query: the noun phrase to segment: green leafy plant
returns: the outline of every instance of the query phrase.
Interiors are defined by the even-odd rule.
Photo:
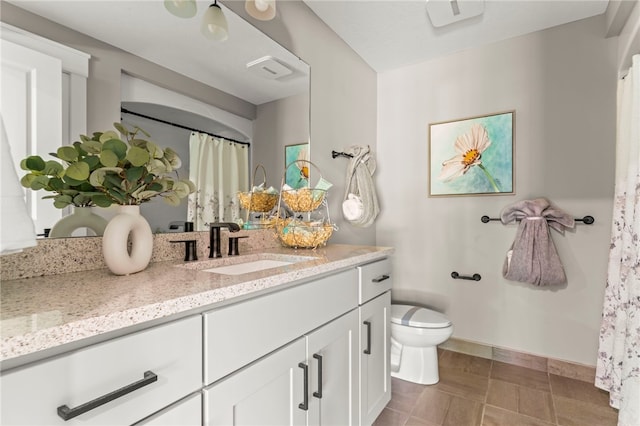
[[[33,190],[46,190],[55,194],[44,198],[53,198],[55,207],[63,208],[68,205],[108,207],[113,204],[126,205],[138,205],[158,196],[171,205],[179,205],[180,199],[195,191],[195,185],[187,179],[179,179],[176,170],[182,165],[179,156],[170,148],[162,149],[149,140],[140,138],[139,134],[150,137],[148,133],[137,127],[130,131],[118,122],[113,124],[125,141],[113,130],[93,133],[92,137],[80,135],[81,140],[60,148],[56,152],[49,154],[67,163],[67,168],[55,161],[44,161],[40,156],[29,156],[21,162],[21,167],[29,172],[22,179],[22,185]]]

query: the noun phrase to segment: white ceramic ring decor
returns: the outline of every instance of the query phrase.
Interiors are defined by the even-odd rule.
[[[59,220],[52,228],[49,234],[49,238],[71,237],[73,232],[82,228],[89,228],[98,236],[103,235],[108,220],[92,212],[91,207],[73,207],[72,213]]]
[[[153,237],[151,229],[146,219],[140,215],[140,207],[136,205],[125,205],[118,208],[119,213],[110,220],[104,232],[102,243],[104,260],[108,268],[116,275],[127,275],[144,270],[150,262],[153,246]],[[129,252],[128,241],[131,235],[131,248]]]

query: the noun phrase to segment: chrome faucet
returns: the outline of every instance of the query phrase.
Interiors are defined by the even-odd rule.
[[[221,257],[220,242],[220,228],[228,228],[230,232],[237,232],[241,230],[238,224],[231,222],[227,223],[214,223],[210,225],[210,247],[209,258],[216,258]]]

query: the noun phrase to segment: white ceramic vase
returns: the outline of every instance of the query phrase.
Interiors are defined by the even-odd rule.
[[[103,235],[105,229],[107,225],[107,220],[104,218],[92,212],[91,207],[73,207],[72,213],[59,220],[52,228],[49,234],[50,238],[71,237],[73,232],[82,228],[88,228],[94,232],[98,236]]]
[[[108,268],[116,275],[127,275],[144,270],[150,262],[153,246],[153,237],[151,229],[146,219],[140,215],[140,207],[136,205],[119,206],[118,214],[110,220],[103,234],[103,257]],[[131,247],[127,244],[130,236]]]

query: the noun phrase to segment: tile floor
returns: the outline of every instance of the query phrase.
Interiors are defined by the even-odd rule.
[[[375,422],[374,426],[547,426],[616,426],[618,411],[608,406],[608,394],[590,383],[501,362],[440,349],[439,362],[440,380],[438,384],[429,386],[420,385],[392,378],[392,399]]]

